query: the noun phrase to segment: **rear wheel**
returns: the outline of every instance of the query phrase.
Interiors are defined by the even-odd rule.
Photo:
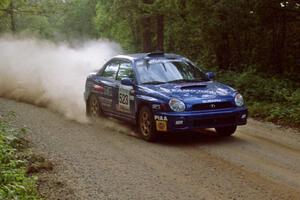
[[[96,95],[92,94],[89,98],[87,104],[87,115],[93,118],[96,118],[100,116],[101,114],[101,107],[98,97]]]
[[[218,135],[219,134],[221,136],[231,136],[236,130],[237,126],[235,125],[231,126],[219,127],[215,128],[215,129]]]
[[[140,109],[138,117],[138,125],[139,133],[142,138],[147,141],[154,141],[158,138],[157,137],[156,131],[154,125],[153,115],[151,111],[148,107],[145,106]]]

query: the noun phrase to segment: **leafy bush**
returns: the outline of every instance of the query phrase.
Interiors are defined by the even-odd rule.
[[[228,84],[239,90],[243,95],[249,108],[250,114],[253,117],[264,119],[270,121],[277,122],[281,124],[287,124],[294,125],[300,127],[300,89],[298,83],[293,82],[285,78],[273,77],[269,77],[264,74],[259,74],[254,70],[250,68],[242,72],[232,72],[234,71],[221,72],[218,76],[218,80]]]
[[[26,176],[25,167],[25,161],[18,157],[18,151],[16,148],[20,134],[25,131],[15,129],[10,126],[7,122],[0,118],[0,199],[8,200],[13,199],[32,200],[39,199],[37,192],[36,185],[36,178]]]

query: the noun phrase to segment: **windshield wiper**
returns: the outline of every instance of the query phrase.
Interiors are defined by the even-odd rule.
[[[174,83],[189,82],[202,82],[207,80],[201,79],[191,79],[193,80],[189,79],[178,79],[170,81],[167,83]]]
[[[164,84],[167,82],[155,81],[148,81],[150,82],[145,82],[142,84],[154,84],[152,85],[160,84]]]

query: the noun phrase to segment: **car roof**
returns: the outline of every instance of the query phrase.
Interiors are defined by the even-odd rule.
[[[128,59],[132,61],[144,59],[158,58],[173,59],[178,59],[183,58],[182,56],[175,54],[171,53],[157,52],[153,52],[149,53],[144,53],[128,54],[115,56],[114,58]]]

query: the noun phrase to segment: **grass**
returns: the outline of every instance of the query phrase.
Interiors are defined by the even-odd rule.
[[[281,125],[285,125],[300,128],[300,82],[292,81],[287,78],[267,76],[267,75],[259,73],[252,69],[248,69],[242,72],[234,72],[232,71],[222,72],[217,76],[218,81],[228,84],[237,89],[243,95],[247,105],[249,109],[250,116],[255,118],[274,122]]]
[[[11,200],[19,199],[22,200],[35,200],[40,199],[38,194],[37,187],[37,177],[33,176],[28,176],[26,172],[27,165],[27,161],[21,151],[23,145],[21,139],[22,135],[27,131],[24,129],[16,129],[11,126],[9,122],[6,118],[0,116],[0,199]],[[9,119],[12,115],[10,113]]]

